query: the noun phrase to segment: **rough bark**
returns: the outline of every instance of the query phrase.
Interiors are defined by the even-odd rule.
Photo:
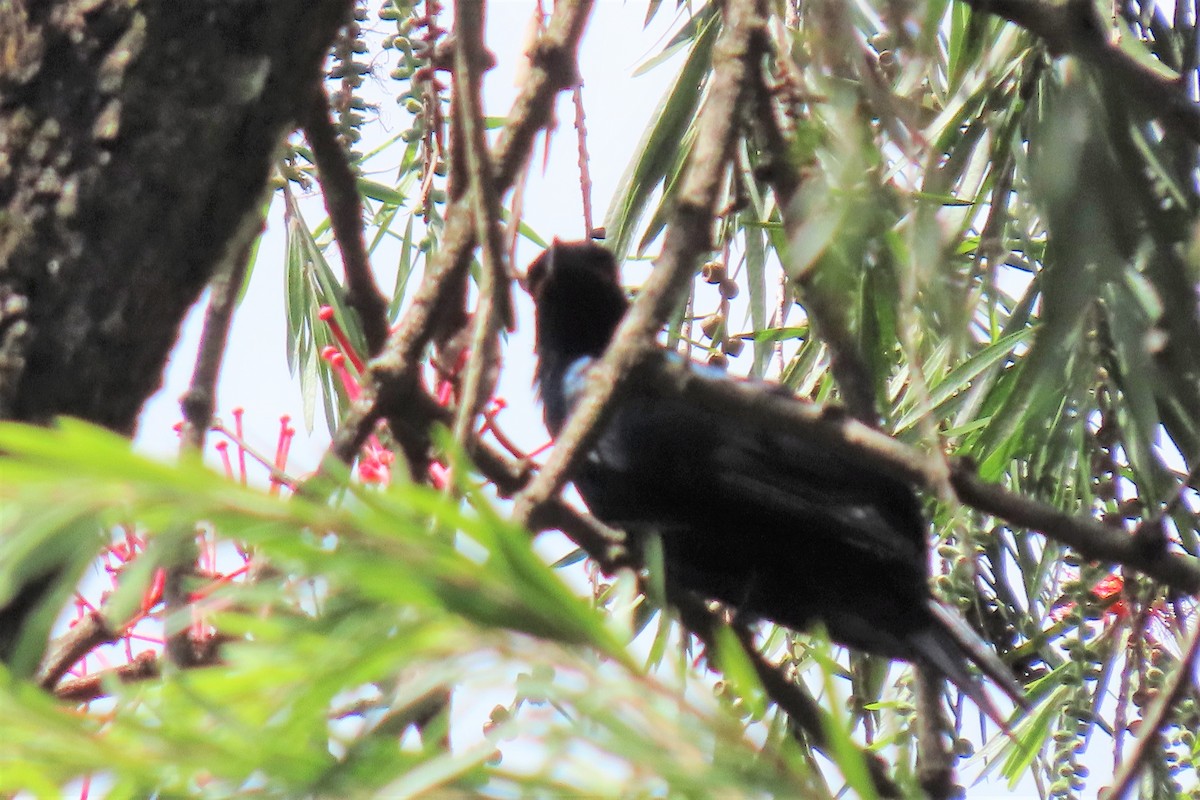
[[[235,257],[256,232],[274,155],[305,109],[337,30],[350,17],[351,0],[146,0],[137,4],[119,0],[11,0],[0,4],[0,318],[0,417],[39,421],[63,414],[78,416],[130,434],[144,400],[156,390],[183,317],[224,259]]]

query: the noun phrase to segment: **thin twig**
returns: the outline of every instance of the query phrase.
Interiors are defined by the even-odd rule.
[[[1132,697],[1133,678],[1134,672],[1145,665],[1144,653],[1147,637],[1147,628],[1153,608],[1153,603],[1139,597],[1138,608],[1129,627],[1129,633],[1126,642],[1118,695],[1112,723],[1114,746],[1114,757],[1113,772],[1115,776],[1123,759],[1122,752],[1128,728],[1127,714]],[[1123,585],[1123,592],[1128,592],[1128,585]]]
[[[238,447],[241,454],[248,455],[268,471],[270,480],[275,483],[294,490],[298,484],[298,480],[276,466],[275,461],[236,433],[238,431],[228,428],[219,418],[211,423],[210,430],[221,433],[231,442]],[[244,461],[241,468],[244,475]]]
[[[942,710],[942,691],[946,680],[934,670],[919,665],[914,668],[914,680],[916,692],[916,727],[918,744],[917,777],[929,800],[948,800],[953,797],[961,796],[962,789],[955,780],[954,761],[945,733],[952,730]]]
[[[197,456],[202,453],[206,434],[212,422],[216,404],[216,390],[238,296],[246,277],[253,245],[252,240],[211,280],[209,305],[206,314],[191,383],[180,400],[184,417],[181,450]],[[198,553],[194,535],[190,530],[181,533],[172,550],[172,557],[164,564],[165,576],[163,587],[164,619],[170,621],[185,618],[190,604],[188,580],[193,574]],[[184,624],[179,630],[166,632],[166,653],[172,662],[181,666],[190,664],[194,657],[193,646],[189,636],[190,626]]]
[[[1175,705],[1194,684],[1193,669],[1200,647],[1200,622],[1193,629],[1177,667],[1166,684],[1162,687],[1155,705],[1143,719],[1138,737],[1129,756],[1108,790],[1101,793],[1101,800],[1120,800],[1125,797],[1158,744],[1164,727],[1167,723]]]
[[[586,117],[582,93],[583,86],[581,82],[573,91],[573,101],[575,113],[575,127],[577,134],[578,163],[580,178],[580,187],[582,199],[582,208],[585,232],[584,238],[589,239],[596,235],[593,219],[592,196],[592,183],[589,166],[590,159],[588,155]]]
[[[329,101],[323,86],[315,87],[304,120],[304,133],[311,149],[327,213],[341,256],[347,286],[346,302],[357,314],[371,355],[378,355],[387,339],[387,314],[388,302],[374,280],[363,230],[363,211],[355,174],[345,149],[339,141],[337,131],[330,114]]]
[[[239,292],[244,282],[252,250],[252,242],[230,263],[229,267],[216,275],[210,285],[210,298],[204,322],[195,366],[189,387],[180,399],[184,420],[181,436],[183,449],[198,452],[202,450],[206,433],[211,425],[216,405],[216,389]]]
[[[498,337],[501,319],[512,323],[510,288],[504,263],[499,197],[493,178],[491,163],[484,130],[484,111],[481,90],[482,81],[481,56],[486,52],[483,31],[484,4],[456,3],[455,8],[454,111],[457,124],[462,133],[460,144],[465,148],[467,199],[472,208],[475,240],[481,247],[481,270],[468,365],[460,394],[460,406],[454,429],[455,441],[463,442],[485,397],[486,375],[495,370],[499,351]]]
[[[1200,476],[1200,458],[1191,459],[1192,465],[1176,487],[1172,495],[1157,513],[1149,517],[1139,524],[1139,530],[1143,528],[1160,528],[1165,520],[1181,508],[1189,492],[1197,489],[1194,485]]]
[[[441,85],[436,74],[441,36],[446,32],[440,27],[438,19],[442,11],[441,3],[437,0],[425,0],[422,17],[417,17],[424,30],[420,40],[432,69],[428,70],[426,80],[417,81],[414,74],[413,86],[415,91],[419,91],[421,100],[421,120],[424,124],[423,144],[423,176],[418,195],[418,204],[426,224],[430,222],[432,203],[431,194],[437,172],[439,157],[446,153],[445,128],[442,110]],[[448,190],[454,191],[453,181],[449,181]],[[451,152],[451,162],[457,156]],[[455,174],[452,168],[451,177]]]

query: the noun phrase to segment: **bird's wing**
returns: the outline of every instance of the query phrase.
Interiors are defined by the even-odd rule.
[[[749,519],[793,522],[798,536],[836,536],[841,544],[886,560],[924,564],[925,530],[917,500],[908,486],[877,469],[791,433],[779,431],[754,418],[724,416],[679,397],[666,397],[634,387],[625,395],[583,467],[584,479],[604,486],[580,487],[593,510],[611,524],[686,528],[728,508],[745,509]],[[577,403],[591,359],[579,359],[568,368],[563,385],[568,407]]]
[[[717,492],[724,502],[748,503],[773,518],[804,520],[806,529],[818,534],[822,529],[837,537],[846,546],[881,557],[923,562],[926,548],[926,530],[917,500],[908,486],[870,466],[830,452],[796,436],[768,431],[763,426],[742,420],[737,435],[724,437],[711,456]]]

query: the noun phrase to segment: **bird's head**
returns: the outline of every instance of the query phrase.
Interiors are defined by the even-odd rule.
[[[629,303],[620,284],[618,263],[608,250],[591,241],[563,242],[555,240],[548,249],[530,264],[523,284],[535,301],[537,326],[536,349],[541,363],[550,358],[565,364],[581,356],[599,356],[607,346]]]

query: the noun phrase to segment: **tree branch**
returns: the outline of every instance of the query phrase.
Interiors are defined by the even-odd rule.
[[[53,689],[74,664],[98,646],[116,641],[119,637],[117,632],[113,630],[105,616],[98,611],[86,615],[64,634],[51,642],[46,655],[43,659],[36,676],[36,683],[42,688],[48,690]]]
[[[1153,756],[1155,745],[1159,742],[1163,728],[1176,704],[1194,684],[1193,670],[1200,648],[1200,623],[1193,628],[1178,665],[1167,684],[1161,688],[1156,705],[1142,721],[1139,735],[1134,745],[1133,751],[1117,773],[1110,787],[1101,793],[1100,800],[1122,800],[1126,795],[1148,760]]]
[[[945,685],[945,678],[934,670],[917,664],[914,668],[914,684],[916,699],[917,779],[929,800],[949,800],[963,795],[963,788],[957,784],[954,768],[954,757],[945,734],[954,731],[943,713],[942,692]]]
[[[202,450],[206,434],[212,424],[216,405],[216,389],[239,292],[245,281],[252,245],[252,240],[242,250],[236,259],[210,282],[210,298],[204,321],[193,374],[188,388],[179,400],[185,421],[181,433],[183,450],[198,453]]]
[[[459,397],[459,411],[454,427],[455,441],[463,442],[479,408],[491,390],[487,376],[494,371],[498,361],[500,319],[511,326],[512,312],[508,271],[505,267],[500,216],[500,204],[485,136],[481,65],[488,62],[483,35],[484,4],[457,3],[455,7],[454,100],[455,119],[462,133],[458,143],[465,148],[467,175],[467,200],[471,207],[475,240],[480,245],[482,266],[467,368]]]
[[[184,420],[181,436],[181,452],[200,458],[206,434],[212,424],[216,403],[216,390],[237,299],[246,276],[253,244],[252,240],[246,243],[237,257],[210,282],[210,299],[205,318],[192,379],[180,402]],[[180,619],[190,604],[190,592],[186,584],[189,577],[193,574],[198,553],[194,537],[185,534],[174,551],[171,563],[167,563],[163,597],[165,605],[164,619]],[[168,631],[166,652],[176,664],[187,664],[193,656],[188,625],[173,633]]]
[[[966,504],[1016,525],[1034,530],[1071,547],[1090,560],[1115,563],[1134,568],[1168,586],[1192,595],[1200,593],[1200,561],[1191,556],[1167,552],[1165,539],[1157,535],[1130,535],[1087,517],[1073,516],[1045,503],[1018,495],[999,486],[982,481],[969,464],[959,462],[951,466],[950,481],[959,499]]]
[[[382,407],[398,408],[416,392],[419,358],[433,336],[444,297],[456,276],[466,269],[475,241],[471,208],[465,198],[449,205],[439,252],[430,265],[401,322],[391,334],[381,355],[373,361],[364,378],[363,396],[348,411],[316,475],[304,487],[306,493],[318,492],[337,470],[335,464],[350,464],[382,415]],[[532,151],[534,137],[549,121],[556,93],[576,83],[575,53],[594,0],[559,0],[544,36],[533,48],[531,69],[493,153],[495,191],[506,192]]]
[[[330,115],[329,101],[322,84],[318,84],[313,90],[304,119],[303,130],[311,149],[326,209],[341,256],[347,286],[346,303],[357,313],[371,356],[377,355],[383,347],[388,334],[387,315],[388,302],[374,280],[363,231],[363,211],[355,174]]]
[[[89,702],[108,695],[107,687],[114,681],[129,684],[158,678],[162,672],[161,659],[149,650],[139,654],[129,663],[80,678],[64,681],[55,688],[54,695],[59,699],[80,703]],[[190,668],[220,665],[219,650],[220,636],[202,643],[203,647],[185,667]]]
[[[857,419],[869,425],[878,424],[875,389],[867,363],[847,323],[843,300],[823,287],[815,270],[809,269],[796,276],[795,281],[801,293],[803,305],[817,333],[830,350],[830,367],[848,410]],[[798,216],[793,201],[802,183],[799,167],[788,158],[792,150],[778,122],[775,105],[767,81],[767,65],[760,62],[753,81],[754,112],[750,116],[751,125],[759,144],[762,173],[774,191],[789,241],[795,237],[803,222]],[[769,35],[764,30],[760,45],[765,52],[771,48]],[[777,54],[777,58],[791,58],[789,54]]]
[[[710,378],[659,357],[648,362],[644,385],[665,393],[686,395],[697,403],[726,414],[751,416],[794,432],[844,454],[862,460],[939,495],[942,488],[942,463],[838,411],[767,391],[753,383]],[[1139,535],[1130,535],[1087,517],[1073,516],[1035,499],[1024,497],[979,479],[971,465],[960,461],[950,466],[949,485],[963,503],[1022,527],[1038,531],[1074,548],[1089,560],[1118,563],[1132,567],[1162,583],[1190,594],[1200,593],[1200,559],[1168,551],[1157,527]]]
[[[731,158],[738,122],[753,73],[753,60],[761,51],[754,45],[765,26],[766,12],[764,0],[731,0],[724,6],[725,23],[714,53],[714,73],[708,95],[697,123],[698,134],[677,199],[660,259],[629,312],[622,321],[606,354],[589,372],[587,390],[569,418],[545,467],[515,501],[514,518],[527,523],[538,507],[555,494],[567,478],[572,465],[595,437],[596,427],[609,401],[629,378],[632,369],[655,351],[654,338],[693,278],[697,261],[703,253],[712,249],[712,229],[719,190]]]
[[[582,93],[583,87],[582,82],[573,88],[574,121],[577,137],[578,166],[579,170],[582,211],[585,233],[583,238],[587,239],[594,238],[597,234],[593,219],[592,198],[593,184],[590,173],[587,139],[586,113]]]

